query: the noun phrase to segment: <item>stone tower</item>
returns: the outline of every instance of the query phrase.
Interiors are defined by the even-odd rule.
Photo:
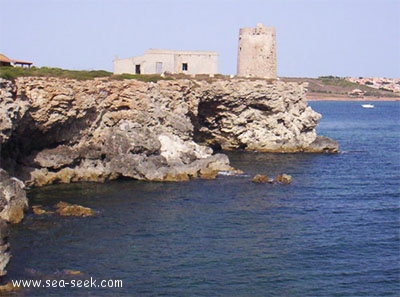
[[[277,79],[276,52],[276,33],[274,27],[265,27],[260,23],[254,28],[241,28],[239,32],[238,58],[237,69],[237,75],[245,77],[259,77],[273,79]]]

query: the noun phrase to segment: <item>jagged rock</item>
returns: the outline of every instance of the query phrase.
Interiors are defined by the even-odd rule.
[[[211,145],[216,145],[226,150],[243,149],[251,151],[270,152],[292,152],[301,151],[312,143],[316,137],[315,128],[321,116],[306,105],[305,97],[306,91],[305,85],[300,85],[296,83],[286,83],[279,81],[272,83],[261,81],[222,81],[218,83],[202,85],[204,91],[199,106],[199,132],[198,139],[205,141]]]
[[[6,223],[18,223],[24,218],[24,212],[28,207],[28,200],[27,200],[23,182],[13,177],[10,177],[7,172],[0,168],[0,280],[7,272],[5,269],[10,259],[11,255],[9,249],[10,246],[8,240],[9,235],[8,224]],[[10,289],[9,285],[0,286],[0,291],[7,291]]]
[[[256,175],[252,178],[252,182],[255,183],[272,183],[273,181],[273,180],[269,178],[269,177],[265,175],[258,174]]]
[[[8,238],[9,238],[9,232],[8,225],[4,220],[0,218],[0,278],[6,275],[7,273],[6,269],[5,269],[11,257],[10,250],[10,246]]]
[[[61,168],[73,164],[75,160],[79,157],[79,153],[71,148],[63,145],[62,145],[52,149],[45,149],[37,154],[34,159],[34,162],[41,167],[44,168],[60,169]]]
[[[276,176],[274,180],[275,182],[283,184],[290,184],[292,181],[292,176],[285,174],[281,174],[277,176]]]
[[[4,170],[0,168],[0,218],[10,223],[18,223],[23,219],[24,215],[24,211],[26,211],[28,207],[28,202],[24,188],[26,187],[23,182],[14,177],[10,177],[8,173]]]
[[[52,214],[54,213],[51,211],[50,211],[43,209],[41,205],[33,205],[32,208],[33,213],[37,215]]]
[[[168,163],[172,163],[187,164],[194,161],[199,159],[203,159],[209,157],[213,152],[211,148],[199,145],[192,141],[184,141],[175,135],[165,134],[161,134],[158,138],[161,144],[161,155],[165,158]]]
[[[319,153],[323,152],[328,153],[337,153],[339,150],[339,143],[325,136],[318,136],[310,145],[310,146],[305,149],[306,152],[310,152]]]
[[[156,83],[133,80],[118,81],[104,78],[85,81],[57,78],[21,77],[12,82],[0,78],[0,141],[2,145],[1,163],[5,169],[31,187],[57,183],[65,183],[81,181],[108,181],[122,176],[151,181],[174,180],[187,180],[193,178],[214,178],[219,171],[232,170],[227,159],[217,163],[209,146],[227,150],[238,149],[273,152],[327,151],[326,146],[320,145],[315,131],[320,115],[307,106],[305,85],[275,81],[237,79],[217,80],[211,82],[196,80],[162,80]]]
[[[62,201],[58,203],[57,202],[56,209],[57,213],[58,213],[62,216],[84,216],[82,217],[90,216],[94,215],[94,211],[91,209],[87,207],[82,206],[75,204],[70,204]]]
[[[0,140],[0,144],[7,142],[14,131],[18,127],[18,123],[24,115],[30,105],[28,101],[23,98],[19,97],[14,98],[16,87],[11,81],[0,78]]]

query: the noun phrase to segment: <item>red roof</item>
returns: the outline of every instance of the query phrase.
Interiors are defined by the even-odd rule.
[[[2,54],[0,54],[0,62],[12,63],[11,62],[13,61],[9,59],[9,58]]]
[[[20,60],[10,59],[6,56],[2,54],[0,54],[0,62],[10,63],[19,64],[23,64],[30,65],[34,63]]]

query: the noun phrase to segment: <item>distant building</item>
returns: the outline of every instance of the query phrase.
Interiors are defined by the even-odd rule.
[[[113,64],[114,68],[114,74],[121,74],[125,73],[130,74],[161,74],[165,72],[176,74],[176,73],[193,74],[218,74],[218,53],[213,51],[186,51],[154,49],[149,49],[141,56],[124,59],[115,59]]]
[[[238,57],[237,68],[237,75],[244,77],[258,77],[276,79],[277,77],[276,54],[276,33],[274,27],[265,27],[260,23],[254,28],[242,28],[239,32]]]
[[[30,62],[24,61],[19,60],[11,59],[2,54],[0,54],[0,67],[3,66],[11,66],[28,67],[28,68],[34,63]]]

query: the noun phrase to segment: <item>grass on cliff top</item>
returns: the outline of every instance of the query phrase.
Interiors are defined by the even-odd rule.
[[[66,78],[80,80],[91,80],[97,78],[106,78],[114,80],[118,80],[133,79],[146,82],[156,82],[160,80],[190,79],[195,80],[204,80],[210,82],[220,79],[228,79],[229,76],[218,74],[211,76],[207,74],[198,74],[194,76],[185,74],[171,74],[169,73],[164,76],[157,74],[126,74],[114,75],[113,73],[103,70],[94,70],[90,71],[80,70],[68,70],[59,68],[41,67],[42,68],[34,67],[29,68],[13,67],[0,67],[0,78],[11,80],[14,80],[19,77],[51,77]]]
[[[163,79],[172,79],[156,75],[135,75],[127,74],[117,75],[113,75],[113,73],[103,70],[93,70],[89,71],[79,70],[67,70],[59,68],[55,68],[43,67],[39,68],[35,67],[28,68],[14,67],[0,67],[0,77],[5,79],[14,80],[19,77],[53,77],[66,78],[80,80],[91,80],[97,78],[108,78],[118,80],[130,79],[134,79],[147,82],[156,82]]]
[[[58,68],[53,68],[43,67],[39,68],[35,67],[28,68],[16,67],[0,67],[0,77],[11,80],[15,79],[19,77],[29,77],[33,76],[44,77],[57,77],[77,79],[83,80],[92,79],[99,77],[108,77],[112,75],[112,73],[106,71],[100,70],[86,71],[66,70]]]

